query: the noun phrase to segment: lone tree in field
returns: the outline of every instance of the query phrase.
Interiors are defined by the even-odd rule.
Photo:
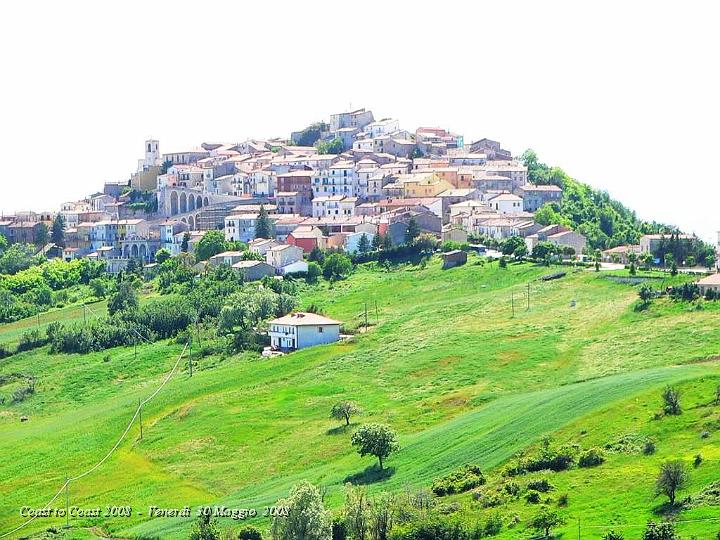
[[[331,412],[331,417],[340,421],[345,420],[347,426],[349,426],[351,416],[361,414],[362,410],[354,401],[340,401],[333,406]]]
[[[364,254],[370,251],[371,247],[370,241],[365,233],[363,233],[360,238],[359,242],[358,243],[358,251],[360,254]]]
[[[271,527],[272,538],[276,540],[331,540],[332,520],[330,512],[324,508],[321,491],[315,486],[305,481],[303,481],[291,488],[289,497],[278,502],[278,507],[287,507],[289,515],[275,517]]]
[[[689,478],[688,469],[682,461],[677,460],[663,463],[657,478],[655,492],[656,496],[662,494],[667,496],[671,505],[675,504],[677,492],[681,490],[687,485]]]
[[[666,414],[673,415],[679,415],[682,411],[680,403],[680,391],[668,385],[663,391],[662,397],[663,401],[663,409]]]
[[[625,540],[624,536],[620,533],[611,530],[603,535],[602,540]]]
[[[380,469],[383,470],[383,460],[387,458],[391,454],[399,449],[396,433],[388,426],[383,424],[367,424],[360,427],[353,435],[351,441],[352,445],[357,447],[361,457],[367,455],[372,455],[378,458]]]
[[[565,520],[556,512],[544,505],[540,510],[531,520],[529,524],[532,528],[543,533],[546,538],[550,536],[551,529],[565,523]]]

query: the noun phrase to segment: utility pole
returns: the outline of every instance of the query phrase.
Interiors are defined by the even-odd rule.
[[[192,336],[190,336],[189,343],[189,376],[192,377]]]
[[[580,520],[579,517],[577,521],[578,527],[578,540],[581,540],[581,529]]]
[[[376,325],[379,325],[379,314],[377,300],[375,300],[375,304],[376,320]]]
[[[66,480],[65,484],[66,504],[66,528],[69,528],[69,480],[66,474],[65,480]]]
[[[512,316],[514,319],[515,314],[514,303],[514,292],[511,292],[511,302]]]
[[[139,398],[138,403],[139,411],[140,431],[140,440],[144,439],[143,438],[143,432],[142,413],[142,404]]]
[[[527,311],[531,310],[530,309],[530,282],[528,282],[527,287]]]

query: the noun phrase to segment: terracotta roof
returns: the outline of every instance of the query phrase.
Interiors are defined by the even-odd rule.
[[[334,320],[317,314],[311,313],[297,312],[299,313],[294,313],[269,321],[269,324],[273,324],[293,326],[332,325],[340,325],[341,321]]]

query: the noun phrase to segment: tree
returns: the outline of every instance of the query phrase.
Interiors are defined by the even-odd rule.
[[[339,253],[334,253],[327,257],[323,269],[323,276],[328,280],[334,279],[335,280],[340,279],[350,274],[352,270],[352,263],[349,258]]]
[[[155,261],[159,264],[161,264],[168,260],[171,256],[171,253],[166,249],[162,248],[155,253]]]
[[[31,244],[17,243],[7,248],[0,257],[0,274],[15,274],[30,267],[39,262],[34,253],[34,248]]]
[[[138,309],[139,305],[137,294],[131,281],[125,280],[118,285],[117,292],[113,295],[108,303],[108,312],[111,316],[119,312],[129,311],[134,311]]]
[[[652,253],[648,252],[644,252],[639,256],[639,260],[644,267],[649,268],[653,261],[653,257]]]
[[[405,243],[412,244],[416,237],[418,237],[421,231],[419,226],[417,222],[414,217],[411,217],[407,224],[407,228],[405,234]]]
[[[88,283],[94,296],[99,299],[106,297],[107,291],[106,280],[102,278],[94,278]]]
[[[513,236],[504,241],[502,245],[502,253],[505,255],[513,255],[518,248],[519,250],[521,246],[526,247],[525,242],[523,238],[519,236]],[[524,251],[527,253],[527,250]]]
[[[372,240],[371,245],[372,250],[377,251],[381,249],[383,241],[382,235],[378,233],[374,235]]]
[[[215,521],[209,512],[200,515],[194,525],[189,537],[190,540],[219,540],[220,536]]]
[[[322,269],[318,263],[314,262],[310,262],[308,265],[308,271],[307,269],[306,279],[307,283],[312,284],[317,283],[318,279],[323,273]]]
[[[346,425],[350,426],[350,420],[351,416],[361,414],[362,410],[354,401],[340,401],[333,406],[331,412],[331,418],[339,420],[345,420]]]
[[[8,246],[8,242],[6,238],[3,234],[0,234],[0,254],[1,254],[6,250]]]
[[[364,254],[370,251],[371,247],[370,242],[368,239],[367,234],[363,233],[360,238],[358,244],[358,248],[357,248],[359,253]]]
[[[65,247],[65,220],[63,214],[58,214],[53,221],[51,232],[51,241],[57,246],[61,247]]]
[[[594,252],[594,263],[595,271],[598,272],[600,271],[601,251],[597,248]]]
[[[325,261],[325,253],[318,246],[314,246],[310,252],[308,256],[308,260],[316,262],[322,266]]]
[[[557,253],[558,246],[552,242],[546,241],[541,241],[534,245],[532,252],[532,257],[536,259],[544,260],[548,257],[553,255]]]
[[[680,391],[674,387],[668,386],[663,390],[662,396],[663,402],[663,409],[666,414],[673,415],[677,415],[681,414],[682,410],[680,403]]]
[[[37,246],[43,246],[47,244],[49,240],[49,232],[48,228],[46,224],[41,222],[38,226],[35,235],[34,241]]]
[[[363,487],[355,487],[349,483],[345,487],[345,502],[344,513],[346,530],[350,537],[356,540],[366,540],[369,534],[372,506],[367,494],[367,490]]]
[[[529,524],[533,529],[543,532],[546,538],[550,536],[550,532],[552,528],[559,526],[565,523],[565,520],[556,512],[544,505],[535,516],[531,520]]]
[[[186,253],[188,252],[189,248],[190,235],[189,232],[185,232],[181,244],[181,252]]]
[[[648,306],[654,295],[652,287],[646,284],[642,284],[638,291],[638,294],[642,302],[642,306]]]
[[[224,235],[221,231],[213,230],[205,233],[198,243],[195,250],[196,260],[199,261],[204,261],[217,254],[225,251],[226,245]]]
[[[661,523],[657,523],[650,521],[643,533],[642,540],[679,540],[673,524],[668,522]]]
[[[671,253],[666,253],[664,256],[664,264],[666,268],[672,266],[672,265],[675,261],[674,255]]]
[[[399,448],[396,434],[389,426],[382,424],[367,424],[360,427],[353,435],[351,439],[352,446],[356,446],[361,457],[368,455],[372,455],[378,458],[380,469],[383,470],[383,461]]]
[[[677,492],[681,490],[687,485],[689,478],[688,469],[682,461],[677,460],[663,463],[656,481],[655,492],[656,496],[662,494],[668,497],[671,505],[675,504]]]
[[[507,261],[506,257],[502,256],[499,260],[499,267],[502,268],[507,268]]]
[[[437,247],[439,242],[436,237],[429,233],[420,233],[415,239],[413,243],[417,250],[421,253],[432,253]]]
[[[720,386],[719,384],[716,388],[715,393],[715,403],[716,405],[720,405]]]
[[[388,250],[392,248],[393,244],[393,242],[391,237],[387,232],[384,236],[383,234],[382,243],[382,249],[384,250]]]
[[[612,530],[602,536],[602,540],[624,540],[624,536],[620,533],[619,533]]]
[[[275,517],[272,524],[271,533],[274,540],[331,540],[331,515],[324,507],[320,490],[304,480],[291,488],[288,498],[278,501],[277,506],[288,508],[288,515]]]
[[[312,124],[301,131],[293,138],[293,144],[301,146],[313,146],[318,140],[322,134],[322,132],[328,129],[328,125],[322,122],[318,122]]]
[[[255,238],[259,238],[270,239],[273,237],[272,231],[273,227],[267,211],[264,207],[264,205],[261,205],[258,217],[256,221],[255,230]]]
[[[344,149],[342,140],[337,137],[330,141],[320,141],[317,145],[317,150],[319,154],[337,154],[341,153]]]
[[[673,259],[671,266],[671,274],[672,276],[676,276],[678,273],[678,268],[677,264]]]

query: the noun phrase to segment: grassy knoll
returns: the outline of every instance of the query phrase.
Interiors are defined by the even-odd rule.
[[[165,538],[184,538],[189,522],[173,519],[145,521],[148,505],[177,506],[224,502],[239,507],[260,507],[284,495],[291,484],[303,478],[329,486],[328,503],[340,504],[339,488],[347,476],[360,473],[374,461],[356,456],[349,444],[350,431],[344,433],[328,416],[333,403],[344,397],[358,401],[367,413],[356,421],[386,421],[400,433],[401,451],[387,462],[393,474],[370,487],[377,490],[429,485],[433,478],[467,462],[478,463],[488,471],[550,432],[567,439],[576,435],[580,425],[599,442],[626,428],[614,416],[639,402],[657,400],[658,390],[669,382],[708,380],[720,372],[712,357],[720,353],[720,329],[717,305],[706,304],[700,311],[658,300],[647,311],[635,311],[636,289],[590,271],[570,273],[563,279],[544,282],[534,280],[550,270],[529,265],[469,265],[444,272],[436,260],[426,267],[385,272],[361,269],[347,281],[309,287],[301,293],[304,306],[317,305],[329,316],[343,320],[351,331],[364,323],[366,302],[371,329],[342,344],[314,348],[266,361],[249,355],[204,358],[192,380],[183,370],[144,412],[145,438],[138,442],[136,429],[106,466],[72,487],[74,505],[130,504],[144,515],[124,520],[86,519],[78,525],[101,526],[120,535],[154,534]],[[19,404],[0,406],[0,455],[12,457],[0,463],[0,519],[1,531],[20,521],[16,510],[23,504],[41,505],[62,484],[63,475],[76,473],[101,458],[125,426],[139,398],[149,394],[175,360],[179,345],[159,343],[140,347],[137,361],[131,348],[88,355],[48,355],[46,350],[24,353],[0,362],[0,374],[25,373],[38,376],[37,394]],[[590,507],[593,495],[608,499],[615,490],[610,483],[585,491],[585,470],[564,473],[582,493],[566,510],[599,519],[603,511]],[[618,504],[614,519],[636,522],[635,508],[650,511],[655,502],[634,493],[631,504]],[[694,438],[686,448],[694,453],[695,441],[709,457],[718,451],[716,440]],[[718,462],[708,458],[703,474],[720,474]],[[30,530],[39,530],[57,522],[41,521]],[[526,310],[526,283],[530,282],[530,311]],[[660,443],[657,459],[671,448]],[[20,414],[30,415],[30,422],[19,423]],[[635,420],[646,422],[649,411]],[[615,470],[611,459],[604,470]],[[691,421],[690,413],[676,421]]]

